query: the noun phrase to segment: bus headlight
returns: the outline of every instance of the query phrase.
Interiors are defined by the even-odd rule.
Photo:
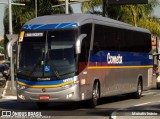
[[[73,83],[62,86],[63,88],[67,89],[72,87],[73,86],[74,86],[80,82],[78,81],[74,81]]]
[[[75,84],[79,84],[79,80],[75,80],[74,83]]]
[[[18,84],[17,85],[17,89],[22,90],[27,88],[28,87]]]
[[[73,84],[69,84],[62,86],[63,88],[67,89],[73,86]]]

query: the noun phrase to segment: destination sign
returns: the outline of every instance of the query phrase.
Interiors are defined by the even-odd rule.
[[[25,37],[42,37],[43,35],[43,33],[27,33],[26,32]]]

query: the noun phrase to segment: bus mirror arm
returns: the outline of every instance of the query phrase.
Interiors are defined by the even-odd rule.
[[[15,39],[11,40],[9,43],[8,41],[7,48],[7,53],[8,57],[11,57],[11,50],[13,46],[13,44],[19,39]]]
[[[82,34],[77,38],[75,47],[76,53],[76,54],[80,54],[81,53],[81,49],[82,41],[87,35],[88,34]]]

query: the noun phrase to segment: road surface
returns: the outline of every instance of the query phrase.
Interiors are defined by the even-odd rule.
[[[141,99],[133,99],[128,97],[124,95],[119,95],[117,96],[104,98],[100,100],[98,106],[94,109],[88,108],[86,102],[68,103],[50,103],[48,108],[46,109],[41,110],[33,103],[27,103],[17,102],[16,97],[14,96],[6,96],[1,99],[0,100],[0,111],[1,109],[0,115],[2,115],[2,112],[8,111],[27,114],[31,112],[32,113],[37,113],[37,114],[41,113],[42,117],[44,114],[44,118],[50,118],[57,119],[55,118],[62,119],[75,119],[86,118],[86,119],[90,118],[95,119],[122,119],[126,118],[131,119],[131,118],[136,119],[142,118],[142,117],[146,119],[156,119],[160,118],[160,90],[155,89],[151,89],[153,90],[144,91]],[[2,118],[4,117],[0,117],[0,119]]]

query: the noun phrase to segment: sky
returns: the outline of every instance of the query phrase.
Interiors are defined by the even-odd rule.
[[[154,11],[153,16],[157,16],[155,17],[160,18],[160,6],[156,6],[158,7],[155,7]],[[159,1],[160,3],[160,0]]]
[[[4,34],[3,18],[4,16],[5,5],[4,4],[0,4],[0,37],[2,37]],[[80,4],[76,4],[72,5],[73,7],[74,13],[80,13],[81,11],[81,9]],[[153,14],[152,12],[152,16],[157,16],[155,17],[160,18],[160,6],[159,6],[155,8]],[[2,2],[6,2],[9,0],[0,0],[0,3]],[[159,1],[160,3],[160,0]]]
[[[3,19],[4,15],[4,11],[5,5],[4,4],[0,4],[0,36],[3,36],[4,32]],[[0,0],[0,2],[5,2],[5,0]]]

